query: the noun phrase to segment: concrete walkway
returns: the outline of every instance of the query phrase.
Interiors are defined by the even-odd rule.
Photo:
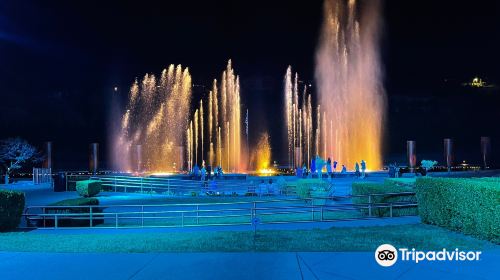
[[[430,262],[412,263],[398,261],[393,267],[381,267],[374,261],[374,252],[344,253],[285,252],[281,253],[181,253],[141,254],[95,254],[83,253],[79,254],[57,253],[18,253],[0,252],[0,280],[21,279],[159,279],[284,279],[288,280],[299,279],[408,279],[498,279],[500,255],[499,251],[483,252],[482,260],[475,262]]]

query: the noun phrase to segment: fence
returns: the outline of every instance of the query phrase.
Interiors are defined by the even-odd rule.
[[[37,185],[38,184],[48,183],[52,183],[52,173],[51,168],[33,168],[33,184]]]
[[[371,215],[373,209],[384,208],[389,210],[389,217],[393,217],[393,210],[397,209],[418,207],[416,202],[402,202],[372,203],[372,196],[415,195],[412,191],[403,193],[388,193],[351,196],[298,199],[281,199],[218,203],[174,204],[148,205],[107,205],[85,206],[33,206],[27,207],[23,215],[26,220],[26,228],[54,228],[66,227],[93,228],[140,228],[163,227],[233,226],[240,225],[290,223],[321,222],[376,218]],[[343,200],[353,197],[368,197],[369,203],[329,203],[333,200]],[[324,200],[328,203],[317,204],[318,200]],[[367,212],[368,216],[363,215],[362,212]]]
[[[76,182],[80,180],[92,179],[102,181],[103,190],[117,192],[144,192],[165,194],[172,195],[178,195],[189,194],[193,192],[197,193],[201,191],[210,191],[228,194],[246,192],[248,189],[256,186],[258,182],[243,180],[226,180],[204,181],[174,178],[154,177],[122,176],[100,176],[78,175],[66,175],[66,191],[75,190]]]

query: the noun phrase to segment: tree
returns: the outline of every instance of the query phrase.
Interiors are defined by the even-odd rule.
[[[5,180],[8,184],[8,178],[10,174],[13,170],[20,169],[25,163],[30,162],[35,163],[43,160],[36,148],[27,142],[27,141],[20,138],[12,138],[1,141],[0,146],[0,162],[4,165],[6,173],[5,174]]]
[[[427,173],[427,172],[437,164],[437,161],[427,160],[422,160],[421,162],[421,166],[426,170],[426,175]]]

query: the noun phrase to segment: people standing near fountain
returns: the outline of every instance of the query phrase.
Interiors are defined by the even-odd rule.
[[[355,165],[355,175],[358,179],[360,176],[360,167],[358,162],[356,162]]]
[[[223,170],[221,166],[219,166],[219,174],[221,177],[224,173]]]
[[[263,195],[262,194],[267,190],[267,185],[264,180],[261,180],[260,184],[258,186],[257,193],[259,197]]]
[[[315,175],[313,174],[316,173],[316,159],[313,157],[311,161],[310,171],[311,175]]]
[[[214,195],[216,193],[217,187],[217,183],[214,177],[210,182],[209,180],[209,189],[206,194],[209,195]]]
[[[331,158],[328,158],[326,165],[327,173],[328,173],[328,177],[333,177],[331,176],[332,174],[332,165]]]
[[[296,168],[295,173],[296,177],[298,178],[302,178],[303,174],[302,173],[302,169],[300,166]]]
[[[338,162],[336,161],[334,161],[333,164],[333,173],[336,173],[336,170]]]
[[[201,168],[201,181],[204,182],[205,182],[206,178],[206,174],[207,172],[204,166]]]
[[[325,162],[318,154],[315,159],[316,169],[318,173],[318,178],[321,179],[322,179],[323,170],[324,164],[325,166]]]
[[[272,178],[271,180],[270,178],[269,183],[267,186],[267,195],[274,195],[274,186]]]
[[[346,166],[344,165],[342,165],[341,174],[346,174],[347,172]]]
[[[361,170],[362,172],[361,177],[364,178],[365,178],[366,174],[365,171],[366,173],[366,162],[363,160],[361,160]]]
[[[199,168],[197,164],[195,164],[195,166],[193,168],[193,173],[194,179],[197,179],[199,175]]]
[[[302,177],[306,176],[307,174],[307,168],[305,164],[303,164],[302,169]]]
[[[213,166],[209,165],[207,167],[207,180],[210,180],[211,179],[212,167]]]

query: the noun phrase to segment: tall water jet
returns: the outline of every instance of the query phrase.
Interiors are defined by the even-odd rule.
[[[188,132],[188,116],[191,99],[191,77],[187,68],[183,69],[181,65],[176,66],[172,65],[163,70],[159,79],[154,75],[146,74],[140,83],[136,80],[131,87],[126,110],[122,116],[119,131],[114,137],[113,154],[115,170],[126,171],[134,171],[136,167],[133,162],[135,146],[141,145],[142,149],[143,169],[150,171],[170,171],[181,169],[184,163],[184,151],[183,147],[187,136],[193,132],[192,127]]]
[[[287,129],[286,128],[288,155],[288,159],[289,167],[292,167],[293,159],[293,140],[292,125],[293,127],[292,118],[293,97],[292,74],[292,70],[290,65],[286,72],[284,81],[285,87],[285,117]]]
[[[271,162],[271,148],[269,136],[267,132],[261,135],[257,144],[257,146],[255,150],[255,166],[257,171],[264,171],[269,169]]]
[[[312,133],[309,133],[309,124],[311,124],[311,130],[312,128],[312,116],[310,112],[312,108],[310,96],[306,99],[307,92],[307,88],[305,85],[301,99],[298,86],[299,82],[298,74],[292,75],[292,69],[290,65],[287,69],[284,79],[284,91],[285,115],[286,127],[285,131],[287,140],[288,158],[289,168],[302,166],[307,159],[308,162],[309,145],[311,141]]]
[[[315,78],[321,108],[326,114],[327,119],[322,121],[331,122],[332,130],[335,130],[335,144],[328,147],[326,155],[351,168],[358,162],[363,159],[367,162],[369,169],[382,169],[382,163],[381,149],[382,145],[382,132],[385,110],[386,98],[381,79],[381,70],[379,53],[378,49],[380,28],[379,1],[362,1],[362,6],[354,0],[325,0],[323,24],[319,44],[316,55]]]
[[[228,172],[239,172],[246,171],[246,157],[243,153],[244,149],[242,147],[243,143],[242,139],[243,135],[242,129],[241,108],[239,77],[235,74],[230,61],[229,59],[226,69],[223,73],[219,88],[216,80],[214,80],[212,89],[209,93],[208,101],[209,107],[207,119],[209,128],[205,129],[205,113],[203,109],[203,101],[200,100],[200,107],[195,112],[194,117],[194,134],[191,130],[191,137],[194,137],[194,160],[196,164],[200,165],[205,157],[206,150],[204,148],[205,144],[204,138],[209,140],[208,158],[211,163],[220,166]],[[201,155],[198,159],[198,150],[201,149]],[[199,141],[201,145],[198,145]]]

